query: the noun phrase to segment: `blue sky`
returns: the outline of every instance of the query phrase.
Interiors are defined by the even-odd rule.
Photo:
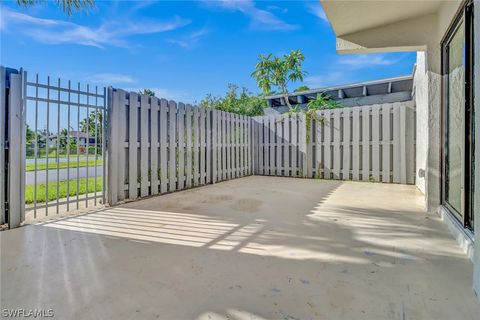
[[[411,74],[416,53],[400,53],[365,55],[337,55],[335,51],[335,36],[318,1],[111,1],[97,1],[97,8],[87,13],[76,13],[69,18],[53,4],[45,4],[27,9],[18,7],[15,2],[2,1],[0,26],[1,38],[1,64],[16,68],[23,67],[31,74],[49,75],[96,85],[111,85],[115,87],[134,90],[151,87],[160,97],[187,102],[200,101],[208,92],[217,95],[224,93],[229,82],[244,86],[254,92],[259,92],[255,82],[250,76],[259,54],[264,53],[284,54],[293,49],[300,49],[305,55],[304,69],[308,72],[304,84],[312,88]],[[297,82],[290,87],[294,89],[302,84]]]

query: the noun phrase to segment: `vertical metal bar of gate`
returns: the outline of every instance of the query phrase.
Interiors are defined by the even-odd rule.
[[[97,172],[97,160],[98,134],[98,124],[97,126],[98,118],[98,110],[96,109],[93,111],[95,112],[94,116],[95,134],[94,158],[94,170],[95,174],[94,189],[94,205],[97,205]],[[98,106],[98,88],[96,85],[95,90],[95,95],[96,93],[95,100],[95,106]]]
[[[45,135],[46,135],[45,141],[46,141],[45,149],[46,155],[45,184],[45,202],[48,204],[49,200],[49,155],[50,133],[49,125],[50,115],[50,76],[48,76],[47,79],[47,88],[46,115],[47,119],[46,120],[46,131]],[[45,209],[45,215],[48,216],[48,205],[47,205]]]
[[[38,100],[37,98],[35,101],[35,127],[34,125],[35,131],[35,140],[34,161],[34,201],[33,199],[34,205],[34,218],[36,218],[37,194],[37,169],[38,147]],[[36,76],[36,82],[37,86],[35,88],[35,95],[38,99],[38,84],[39,77],[37,73]]]
[[[85,204],[87,208],[88,206],[88,182],[90,177],[89,176],[89,149],[90,145],[89,144],[90,138],[89,129],[90,125],[90,121],[89,116],[90,116],[89,112],[90,92],[90,87],[87,83],[87,93],[86,100],[87,98],[86,115],[86,124],[85,122],[86,128],[86,164],[87,162],[86,169],[87,184],[86,191]],[[77,167],[79,167],[78,164]]]
[[[78,91],[77,96],[77,128],[77,136],[76,145],[77,149],[76,153],[77,157],[76,156],[77,161],[76,174],[76,208],[78,211],[79,207],[79,175],[80,177],[79,169],[80,157],[79,159],[80,149],[80,99],[81,94],[80,96],[81,89],[80,84],[78,81],[77,87]]]
[[[68,94],[67,115],[67,139],[66,137],[67,145],[67,180],[68,182],[66,186],[67,192],[67,211],[71,210],[70,209],[70,155],[70,138],[71,132],[70,134],[71,124],[71,82],[69,79],[68,84]]]
[[[101,132],[102,140],[102,178],[102,204],[106,203],[107,182],[106,184],[107,178],[106,180],[108,174],[106,165],[109,160],[107,153],[106,137],[107,135],[107,90],[105,86],[103,89],[103,93],[102,124]]]
[[[57,180],[56,189],[56,212],[58,215],[59,211],[59,204],[60,182],[59,184],[60,176],[60,160],[59,156],[60,138],[60,87],[60,78],[58,78],[57,95],[57,128],[56,149],[56,168],[57,166],[56,175]]]

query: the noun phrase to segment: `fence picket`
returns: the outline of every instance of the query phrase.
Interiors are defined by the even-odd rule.
[[[390,182],[390,172],[391,168],[390,163],[390,148],[391,144],[390,135],[390,105],[384,105],[382,108],[382,167],[382,182]]]
[[[168,121],[169,119],[169,162],[168,166],[169,180],[169,192],[172,192],[176,190],[177,173],[176,152],[177,147],[176,132],[176,118],[177,114],[176,103],[173,101],[169,101],[169,106],[168,110],[169,114]]]
[[[286,176],[291,176],[290,169],[290,129],[290,116],[291,115],[287,114],[286,115],[282,115],[283,129],[283,169],[284,167],[283,175]]]
[[[192,106],[187,103],[185,110],[185,124],[186,128],[185,132],[186,136],[185,138],[186,146],[186,165],[185,167],[186,173],[185,175],[186,179],[185,183],[187,189],[192,187],[192,164],[193,160],[192,155],[193,150],[192,149],[192,141],[193,143],[192,136]]]
[[[363,107],[362,110],[362,181],[369,181],[370,177],[370,139],[371,141],[370,134],[370,107]]]
[[[145,95],[141,95],[140,98],[140,162],[140,196],[143,197],[148,196],[149,192],[149,159],[148,155],[149,151],[149,142],[148,140],[149,136],[148,132],[149,126],[144,124],[148,124],[149,97]]]
[[[292,116],[291,114],[291,163],[292,163],[291,167],[292,175],[290,176],[297,177],[298,175],[297,159],[298,153],[298,142],[297,138],[298,136],[297,134],[298,116],[297,114],[293,114]]]
[[[332,137],[331,134],[333,126],[331,119],[331,114],[330,110],[325,110],[323,114],[324,124],[324,141],[323,146],[324,146],[323,150],[324,164],[324,174],[323,179],[331,179],[332,170],[331,155],[331,141]]]
[[[380,122],[380,115],[381,107],[378,105],[373,105],[372,108],[372,175],[373,181],[379,182],[380,180],[380,131],[381,127]]]
[[[168,133],[167,129],[168,121],[167,117],[168,115],[168,103],[166,99],[161,99],[160,104],[160,187],[161,185],[160,192],[164,193],[168,191],[168,180],[167,182],[168,174],[168,140],[167,142]]]
[[[275,118],[273,117],[269,117],[269,175],[275,175],[275,140],[276,136],[275,127]]]
[[[155,97],[151,97],[150,110],[150,128],[151,132],[150,141],[150,160],[151,164],[150,173],[150,178],[151,194],[154,195],[158,194],[159,188],[158,161],[159,147],[158,149],[159,143],[158,138],[159,132],[158,128],[159,110],[159,100]]]
[[[301,172],[300,176],[305,178],[306,177],[307,177],[308,170],[307,163],[307,132],[306,117],[304,113],[301,113],[299,116],[299,159],[301,162]]]
[[[211,144],[212,152],[212,183],[214,183],[218,181],[217,176],[218,165],[217,161],[219,152],[218,147],[218,135],[219,135],[217,119],[218,119],[218,111],[214,110],[211,111],[212,123],[211,122],[212,130],[212,135],[211,133],[212,141],[212,146]]]
[[[354,107],[353,110],[353,115],[352,122],[353,126],[352,133],[352,180],[359,181],[360,155],[360,107]]]
[[[138,96],[135,92],[130,92],[129,97],[129,149],[128,166],[129,170],[128,181],[129,190],[128,194],[129,199],[133,199],[137,198],[138,194],[138,166],[137,162],[138,156],[138,135],[137,137],[138,129]]]
[[[193,131],[192,135],[193,137],[193,186],[198,186],[200,181],[200,167],[199,163],[200,157],[199,153],[200,151],[200,145],[199,147],[200,140],[199,133],[200,135],[199,124],[199,111],[198,107],[193,107],[193,125],[192,127]]]
[[[226,117],[226,113],[222,111],[221,114],[222,121],[221,122],[221,129],[222,135],[221,133],[222,141],[222,180],[226,180],[227,178],[227,129],[226,124],[227,120]]]
[[[352,169],[351,162],[351,112],[350,108],[345,108],[343,112],[343,153],[342,157],[343,162],[342,179],[345,180],[350,180],[351,170]]]
[[[203,108],[199,108],[200,114],[199,124],[200,134],[200,140],[199,144],[200,148],[200,185],[204,185],[206,180],[206,145],[205,141],[206,137],[206,116],[205,109]]]
[[[341,120],[341,110],[337,109],[332,111],[333,115],[334,124],[333,131],[334,129],[333,136],[333,179],[340,179],[341,160],[340,153],[340,146],[341,126],[340,124]]]
[[[393,169],[393,183],[400,183],[401,179],[402,164],[405,164],[405,158],[403,162],[401,160],[401,139],[400,135],[401,129],[402,123],[401,125],[400,113],[403,108],[400,104],[394,104],[393,111]]]
[[[211,183],[211,179],[212,173],[211,174],[212,150],[212,143],[211,145],[212,140],[211,136],[212,132],[211,115],[211,111],[210,109],[206,109],[206,182],[207,184]]]
[[[178,165],[177,188],[178,191],[184,189],[185,181],[185,105],[182,103],[178,103],[178,109],[177,113],[178,113],[177,119],[178,137],[178,149],[177,153]]]

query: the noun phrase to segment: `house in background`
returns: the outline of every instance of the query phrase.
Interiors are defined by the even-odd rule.
[[[87,146],[87,138],[88,140],[88,144],[92,146],[95,145],[95,140],[96,142],[95,136],[93,136],[84,132],[80,131],[69,131],[69,135],[70,139],[71,140],[75,141],[79,146]]]
[[[477,45],[480,33],[480,0],[459,1],[342,1],[320,0],[337,38],[337,52],[341,54],[361,54],[385,52],[418,51],[413,87],[415,92],[416,114],[416,185],[425,195],[425,205],[428,210],[439,212],[474,264],[473,287],[480,297],[480,164],[480,147],[475,147],[475,141],[480,141],[480,112],[474,110],[480,110],[480,99],[474,100],[475,96],[480,97],[480,81],[475,81],[475,75],[480,74],[480,64],[473,61],[480,61],[480,51]]]
[[[338,102],[344,107],[364,106],[376,104],[400,102],[408,101],[412,100],[413,75],[399,77],[335,86],[296,92],[289,94],[289,100],[292,105],[299,105],[304,108],[310,100],[315,99],[317,95],[325,95]],[[288,106],[286,105],[284,96],[280,94],[266,97],[269,109],[265,110],[267,114],[276,112],[281,113],[289,112]]]

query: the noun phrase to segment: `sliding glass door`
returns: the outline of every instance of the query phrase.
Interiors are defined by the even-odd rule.
[[[444,121],[443,132],[444,137],[443,156],[443,203],[460,221],[464,226],[469,228],[473,226],[472,195],[473,187],[473,167],[474,159],[473,152],[474,148],[473,133],[474,126],[473,121],[473,34],[473,4],[469,4],[463,10],[450,29],[443,43],[443,63],[444,97],[443,102],[444,108],[443,117]]]

